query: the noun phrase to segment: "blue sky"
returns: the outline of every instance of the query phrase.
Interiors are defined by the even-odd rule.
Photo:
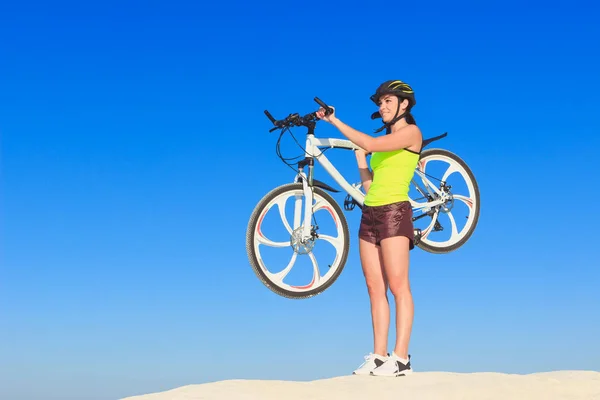
[[[427,138],[448,131],[449,135],[439,145],[460,155],[475,172],[482,195],[481,219],[474,237],[460,251],[438,256],[417,250],[412,253],[411,276],[416,312],[410,351],[417,371],[490,371],[524,373],[561,369],[600,369],[600,271],[595,249],[600,219],[595,204],[600,118],[597,5],[574,2],[546,4],[430,2],[426,5],[380,2],[359,8],[332,1],[300,4],[223,2],[204,6],[191,2],[117,2],[98,5],[27,3],[1,6],[0,91],[2,260],[0,266],[0,398],[112,399],[229,378],[310,380],[348,374],[372,348],[369,304],[357,253],[358,210],[346,214],[352,235],[350,258],[341,277],[328,291],[310,300],[294,301],[273,295],[254,277],[245,252],[245,229],[252,210],[263,194],[294,177],[275,154],[276,138],[262,110],[269,109],[276,117],[315,110],[314,95],[335,106],[340,119],[369,134],[380,125],[368,118],[374,107],[368,98],[383,79],[403,79],[414,87],[418,102],[413,114]],[[359,181],[352,154],[341,152],[331,157],[351,181]],[[283,141],[284,156],[300,155],[289,135]],[[321,123],[318,135],[342,137],[335,129]]]

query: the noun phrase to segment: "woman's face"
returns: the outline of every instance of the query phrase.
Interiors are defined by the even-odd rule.
[[[388,122],[392,120],[396,114],[398,107],[399,98],[393,95],[388,95],[381,96],[379,106],[379,111],[381,115],[384,122]],[[398,115],[402,114],[408,105],[408,101],[404,100],[400,106],[400,110]]]

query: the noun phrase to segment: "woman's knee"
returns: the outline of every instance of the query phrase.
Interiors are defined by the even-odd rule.
[[[389,286],[390,284],[390,290],[395,297],[399,298],[411,296],[411,292],[410,285],[408,279],[396,279],[390,281]]]
[[[385,283],[382,279],[367,279],[366,282],[367,289],[370,297],[374,298],[381,297],[386,297],[387,287]]]

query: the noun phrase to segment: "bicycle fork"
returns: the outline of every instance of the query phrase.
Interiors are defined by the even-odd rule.
[[[313,184],[313,178],[314,158],[308,157],[298,163],[299,176],[302,183],[305,202],[304,205],[304,213],[302,235],[302,242],[312,239],[312,231],[311,222],[313,211],[313,192],[312,188]],[[308,176],[304,172],[304,167],[308,165]]]

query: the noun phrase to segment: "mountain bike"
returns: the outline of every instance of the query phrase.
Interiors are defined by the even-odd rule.
[[[319,138],[314,135],[318,119],[315,111],[302,116],[297,113],[290,114],[282,120],[277,120],[265,109],[265,114],[275,126],[269,131],[281,130],[277,145],[277,155],[296,172],[291,182],[274,188],[261,199],[255,207],[250,217],[246,234],[246,251],[253,270],[262,283],[275,293],[286,298],[303,299],[320,294],[332,285],[340,275],[346,263],[350,245],[348,222],[340,205],[331,194],[340,192],[314,176],[315,159],[347,195],[343,205],[345,211],[351,211],[357,206],[362,209],[365,196],[360,183],[351,184],[323,153],[331,149],[356,150],[360,148],[349,140],[334,138]],[[442,254],[454,251],[464,245],[472,235],[478,223],[480,210],[480,197],[478,185],[473,173],[466,163],[454,153],[440,148],[422,149],[433,142],[447,136],[447,132],[441,135],[424,140],[418,164],[410,187],[409,196],[413,211],[414,238],[415,246],[429,253]],[[307,127],[305,144],[301,161],[297,161],[297,170],[281,155],[280,146],[282,135],[293,127]],[[264,248],[272,248],[284,253],[272,258],[277,265],[286,265],[272,273],[267,267],[268,256]],[[459,229],[454,215],[461,204],[467,212],[465,225]],[[467,192],[459,195],[455,190],[460,184],[449,183],[449,179],[456,175],[462,177],[465,182],[461,188]],[[330,114],[333,110],[317,97],[313,100]],[[275,227],[281,232],[266,235],[265,227]],[[325,254],[315,255],[318,250],[333,252],[325,262]],[[288,278],[296,278],[301,281],[297,285],[283,281]],[[439,162],[449,164],[438,171],[433,166]],[[298,265],[304,260],[307,265]]]

